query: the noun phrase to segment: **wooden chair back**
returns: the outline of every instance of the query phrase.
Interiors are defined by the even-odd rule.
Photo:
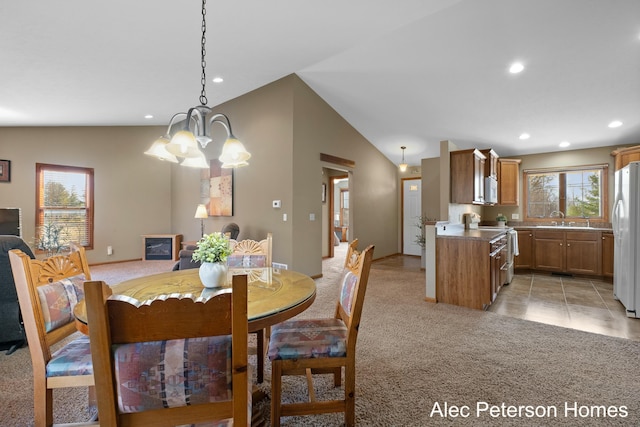
[[[374,246],[370,245],[361,252],[357,251],[358,238],[349,244],[345,263],[343,275],[349,272],[353,274],[357,280],[354,283],[355,288],[352,293],[353,298],[349,307],[345,307],[345,301],[343,301],[343,295],[337,300],[335,317],[341,319],[347,327],[348,332],[347,339],[347,356],[355,358],[355,345],[360,322],[372,259]]]
[[[233,418],[235,425],[248,425],[250,421],[250,403],[248,383],[247,336],[248,332],[247,303],[247,275],[233,276],[232,288],[219,291],[205,301],[195,301],[190,298],[175,298],[159,299],[134,305],[130,301],[118,300],[117,295],[109,298],[109,288],[100,281],[86,283],[86,301],[98,405],[100,426],[141,425],[172,426]],[[118,408],[117,393],[118,384],[114,367],[112,345],[119,344],[218,336],[232,335],[232,359],[231,363],[233,392],[230,400],[128,413],[121,413]]]
[[[31,357],[34,381],[34,417],[36,426],[50,426],[53,422],[53,388],[92,386],[95,381],[92,374],[47,376],[47,366],[52,358],[52,346],[77,332],[72,312],[74,303],[83,298],[82,283],[86,280],[91,280],[91,275],[83,247],[72,244],[70,254],[52,256],[43,260],[33,259],[20,250],[10,250],[9,256]],[[51,322],[51,315],[55,312],[60,313],[59,307],[44,307],[39,289],[45,290],[44,286],[54,286],[64,279],[70,279],[73,285],[63,285],[74,289],[69,289],[68,310],[68,316],[58,316],[54,327]]]
[[[349,246],[340,283],[341,287],[333,319],[317,319],[291,320],[275,326],[273,338],[269,351],[272,367],[271,426],[280,426],[280,416],[306,415],[337,412],[345,412],[345,426],[350,427],[355,424],[355,366],[356,342],[374,248],[372,244],[361,252],[357,252],[357,238]],[[282,403],[282,377],[289,375],[306,375],[309,401],[305,402]],[[345,380],[343,398],[321,401],[316,399],[313,381],[313,374],[333,374],[335,387],[340,386],[343,367]],[[339,351],[344,340],[344,353]],[[337,354],[330,354],[333,350]]]
[[[267,233],[267,238],[260,241],[248,239],[238,241],[230,238],[230,245],[232,252],[227,260],[227,264],[230,269],[235,270],[241,274],[247,274],[253,282],[263,280],[264,275],[271,279],[272,255],[272,233]],[[269,338],[269,328],[253,332],[256,336],[256,348],[257,382],[262,384],[264,377],[264,368],[266,345]]]
[[[237,268],[260,267],[272,267],[272,233],[267,233],[267,237],[265,239],[258,241],[247,239],[238,241],[230,238],[230,245],[232,252],[228,259],[228,261],[230,268],[237,267]],[[264,256],[264,265],[234,265],[229,261],[235,257],[233,256],[239,256],[254,257]]]
[[[46,331],[44,311],[38,292],[38,288],[65,279],[73,278],[77,281],[92,280],[84,248],[76,245],[71,245],[71,252],[67,255],[55,255],[43,260],[32,259],[20,250],[12,250],[9,255],[17,291],[25,329],[34,368],[38,367],[43,369],[51,358],[51,346],[77,331],[74,320],[70,318],[68,323],[50,331]]]

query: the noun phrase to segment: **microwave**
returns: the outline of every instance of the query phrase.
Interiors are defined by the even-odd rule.
[[[490,176],[485,178],[485,204],[498,204],[498,183],[496,178]]]

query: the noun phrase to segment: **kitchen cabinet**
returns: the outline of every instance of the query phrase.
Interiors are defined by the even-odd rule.
[[[590,275],[601,275],[602,255],[601,250],[602,246],[601,237],[601,232],[591,232],[568,231],[565,233],[566,249],[566,271],[570,273]]]
[[[601,232],[591,231],[535,230],[534,253],[534,268],[538,270],[586,275],[600,275],[602,270],[602,251]]]
[[[614,167],[616,171],[622,168],[631,162],[636,161],[640,161],[640,145],[635,146],[614,150],[611,154],[614,158]]]
[[[456,305],[476,309],[486,309],[495,299],[502,286],[506,281],[506,260],[506,232],[485,239],[471,238],[436,238],[436,297],[438,302]]]
[[[529,229],[518,229],[518,245],[519,255],[514,258],[514,268],[519,269],[530,269],[534,268],[533,257],[533,244],[534,240],[533,235],[533,230]]]
[[[450,153],[450,173],[451,195],[451,203],[466,204],[484,204],[484,174],[486,157],[477,149],[464,150],[454,151]]]
[[[498,204],[505,206],[519,206],[519,175],[520,177],[519,167],[521,160],[519,159],[498,159]]]
[[[602,232],[602,275],[607,278],[613,278],[614,272],[614,236],[612,232]]]
[[[499,157],[497,153],[492,149],[479,150],[485,156],[484,175],[485,177],[489,177],[498,178],[498,163]]]
[[[558,272],[563,272],[565,264],[564,232],[560,231],[534,230],[534,269]]]

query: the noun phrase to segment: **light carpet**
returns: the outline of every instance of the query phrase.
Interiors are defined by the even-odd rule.
[[[640,425],[640,394],[637,390],[640,370],[640,342],[604,336],[443,304],[424,302],[425,276],[418,263],[406,263],[406,257],[394,257],[373,262],[357,346],[356,424],[364,426],[485,425],[589,425]],[[28,348],[22,348],[10,356],[0,355],[0,426],[32,426],[32,389]],[[316,280],[318,295],[314,304],[300,317],[324,317],[332,315],[338,293],[337,280],[343,260],[337,257],[324,263],[323,278]],[[56,392],[54,409],[57,423],[86,420],[86,389]],[[342,424],[342,413],[318,416],[282,418],[283,426],[336,426]],[[114,278],[118,280],[139,273],[135,263],[126,265],[92,267],[94,279]],[[286,377],[283,386],[283,398],[288,401],[304,398],[304,381]],[[333,389],[330,376],[315,381],[318,398],[338,395],[339,390]],[[443,412],[445,405],[468,408],[468,417]],[[270,369],[267,365],[262,389],[269,393]],[[494,415],[476,410],[486,404],[498,412]],[[268,417],[270,400],[257,403]],[[524,412],[511,417],[507,411],[519,409]],[[538,413],[528,417],[527,408]]]

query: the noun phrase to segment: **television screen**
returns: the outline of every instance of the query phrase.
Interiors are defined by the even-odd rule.
[[[17,236],[22,237],[21,228],[21,213],[19,208],[0,208],[0,235],[13,235]]]

